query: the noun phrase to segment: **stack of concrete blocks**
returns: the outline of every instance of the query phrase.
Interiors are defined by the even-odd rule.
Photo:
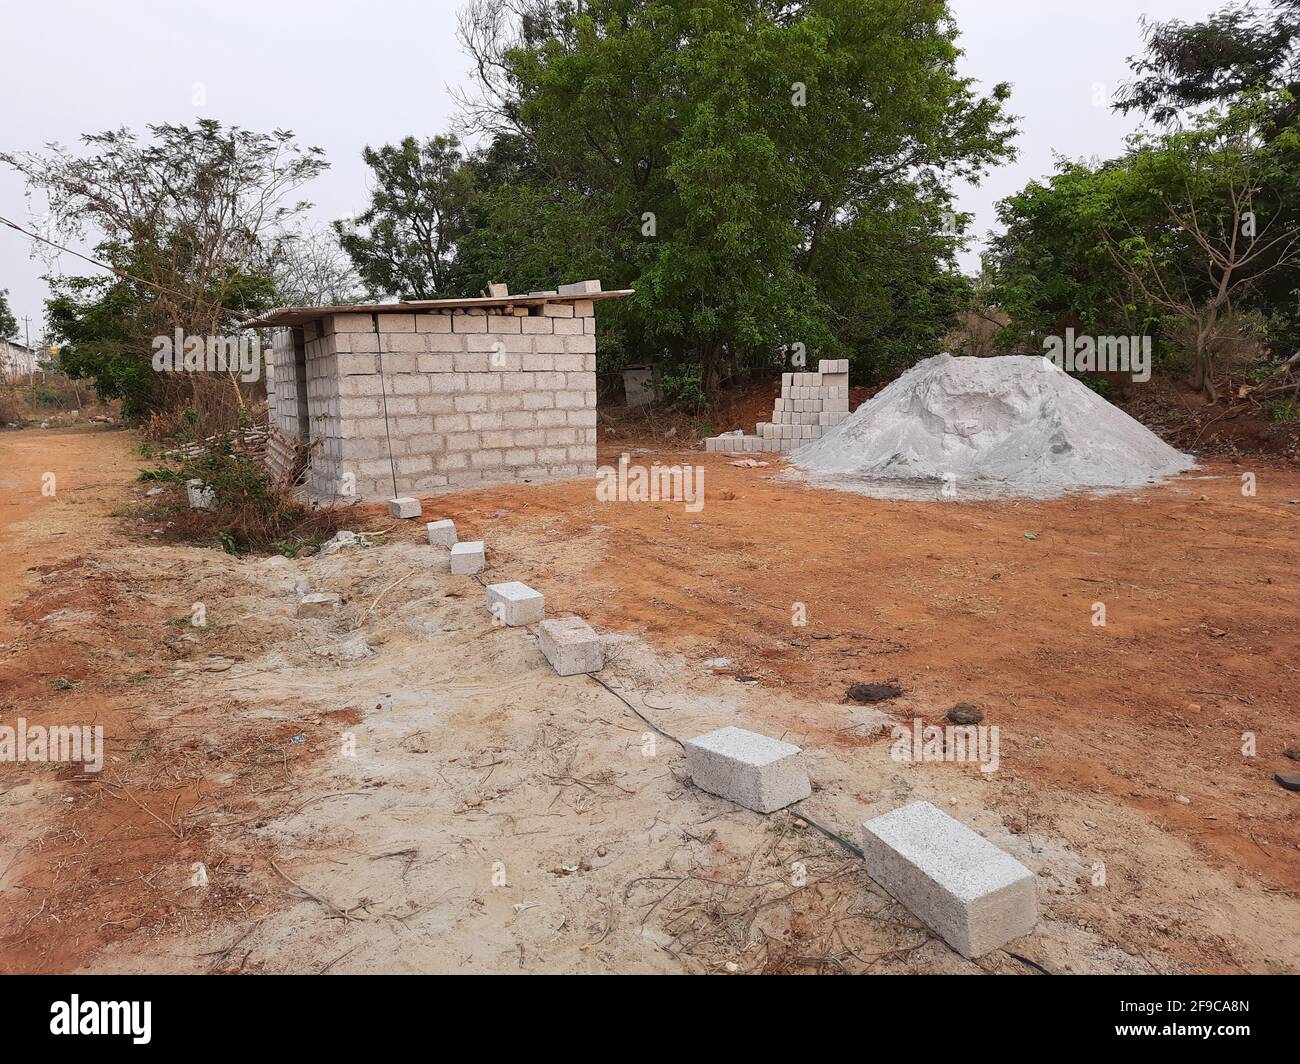
[[[800,758],[801,750],[795,745],[754,732],[734,727],[725,727],[684,742],[688,772],[695,786],[757,812],[770,813],[810,796],[811,784]]]
[[[314,497],[392,498],[472,485],[595,475],[596,454],[596,343],[594,301],[581,297],[601,291],[597,280],[532,295],[555,297],[542,304],[445,307],[381,313],[327,313],[300,326],[306,357],[306,396],[312,451],[307,487]],[[273,429],[300,439],[301,410],[287,397],[295,391],[293,337],[278,336],[273,346],[270,406]],[[390,445],[396,473],[396,493],[389,461]]]
[[[927,802],[914,802],[863,824],[863,848],[867,874],[964,957],[977,958],[1033,930],[1038,914],[1033,872],[960,822]]]
[[[822,436],[828,429],[840,424],[849,416],[848,359],[820,360],[817,372],[783,373],[781,397],[775,401],[771,422],[757,424],[754,436],[737,431],[704,440],[706,451],[734,453],[775,452],[790,450]]]

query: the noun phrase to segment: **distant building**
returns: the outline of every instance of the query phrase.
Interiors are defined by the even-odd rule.
[[[15,342],[7,340],[0,340],[0,372],[10,377],[33,374],[38,371],[37,358],[37,351]]]

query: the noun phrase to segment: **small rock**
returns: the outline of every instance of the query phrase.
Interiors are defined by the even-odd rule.
[[[355,546],[370,546],[369,541],[348,530],[340,530],[333,538],[322,545],[319,552],[323,556],[331,555],[345,548]]]
[[[1284,756],[1294,761],[1300,761],[1300,746],[1294,746],[1287,748],[1284,752]]]
[[[597,856],[602,858],[606,857],[608,852],[606,847],[602,845],[597,848]]]
[[[947,720],[953,724],[962,725],[978,724],[984,719],[984,715],[977,705],[970,703],[960,703],[953,706],[947,713]]]
[[[343,662],[353,662],[363,660],[371,656],[375,653],[373,649],[363,637],[357,636],[347,641],[315,648],[315,654]]]
[[[1180,794],[1175,797],[1175,801],[1179,804],[1184,805],[1190,805],[1192,801],[1188,797]]]
[[[333,593],[314,593],[305,595],[300,599],[297,610],[297,616],[301,618],[324,617],[330,616],[341,603],[341,596]]]
[[[1095,829],[1097,826],[1096,822],[1089,820],[1085,819],[1083,823],[1085,827],[1091,829]]]
[[[739,966],[734,962],[726,962],[725,969],[730,973],[734,973],[739,971]]]
[[[1023,834],[1026,829],[1025,823],[1021,818],[1015,817],[1009,817],[1004,822],[1008,830],[1013,834]]]
[[[847,689],[846,696],[850,699],[861,704],[873,704],[899,697],[904,693],[902,688],[898,685],[896,680],[890,680],[882,683],[853,684]]]
[[[1277,783],[1285,789],[1295,792],[1300,792],[1300,773],[1291,772],[1293,773],[1276,773],[1274,778]]]

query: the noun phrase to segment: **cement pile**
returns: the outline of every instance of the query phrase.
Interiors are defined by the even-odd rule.
[[[939,355],[915,365],[834,429],[789,455],[801,480],[887,499],[1051,498],[1078,491],[1115,491],[1152,484],[1194,467],[1194,460],[1163,442],[1149,430],[1046,359],[1018,356],[983,358]]]

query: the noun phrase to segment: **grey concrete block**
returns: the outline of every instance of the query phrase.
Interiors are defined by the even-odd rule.
[[[485,590],[485,605],[497,623],[509,626],[520,626],[542,622],[544,609],[544,596],[519,580],[488,585]]]
[[[810,782],[799,758],[800,747],[754,732],[730,726],[688,740],[685,744],[688,771],[695,786],[761,813],[770,813],[809,796],[812,792]]]
[[[483,541],[457,542],[450,550],[450,570],[452,574],[463,575],[473,575],[483,571],[485,563],[485,549]]]
[[[341,598],[338,594],[330,593],[312,593],[302,596],[298,604],[296,615],[300,618],[330,617],[341,602]]]
[[[571,616],[542,621],[539,627],[539,646],[548,661],[559,675],[566,676],[600,671],[604,666],[603,645],[599,637],[582,618]]]
[[[188,504],[190,508],[207,511],[212,511],[216,509],[215,492],[200,479],[191,479],[186,481]]]
[[[411,519],[421,516],[422,510],[419,500],[412,497],[399,497],[388,500],[388,515],[404,519]]]
[[[458,539],[454,521],[447,519],[426,523],[427,538],[429,545],[450,547],[457,543]]]
[[[981,956],[1033,930],[1038,916],[1034,876],[1028,868],[958,821],[927,802],[913,802],[863,824],[863,845],[867,874],[967,959]]]

